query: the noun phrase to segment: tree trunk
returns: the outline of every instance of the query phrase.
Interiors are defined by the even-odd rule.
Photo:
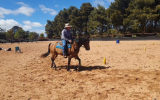
[[[144,26],[144,30],[143,33],[145,33],[146,27],[147,26]]]
[[[157,20],[156,18],[154,28],[154,32],[157,32]]]
[[[102,25],[101,36],[103,33],[103,28],[104,30],[103,25],[103,23]]]

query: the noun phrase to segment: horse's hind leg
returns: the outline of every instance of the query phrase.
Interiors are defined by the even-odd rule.
[[[51,58],[52,61],[51,68],[53,68],[53,63],[54,65],[55,70],[57,70],[56,67],[54,60]]]
[[[53,63],[54,65],[55,70],[57,70],[57,69],[56,65],[54,61],[57,56],[58,55],[52,55],[51,59],[52,61],[51,68],[53,68]]]

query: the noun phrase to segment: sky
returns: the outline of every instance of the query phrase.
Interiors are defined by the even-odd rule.
[[[114,2],[114,0],[1,0],[0,3],[0,27],[7,30],[12,28],[14,26],[19,26],[23,28],[23,30],[32,32],[36,32],[40,34],[43,33],[45,33],[45,26],[47,22],[47,20],[49,20],[53,21],[55,17],[59,12],[59,11],[64,9],[64,8],[68,9],[70,6],[74,6],[80,9],[80,6],[84,3],[90,2],[93,7],[97,7],[97,4],[99,4],[105,7],[105,8],[109,8],[111,2]]]

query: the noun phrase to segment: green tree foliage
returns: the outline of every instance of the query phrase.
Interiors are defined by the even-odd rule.
[[[12,29],[8,30],[6,34],[6,38],[10,40],[14,39],[14,34]]]
[[[115,2],[111,3],[110,7],[106,10],[106,12],[112,23],[113,27],[114,28],[118,31],[125,33],[127,26],[131,23],[127,22],[129,20],[125,18],[127,18],[127,14],[126,10],[128,7],[131,0],[115,0]]]
[[[6,32],[0,32],[0,39],[6,39]]]
[[[64,8],[64,9],[59,12],[59,13],[55,18],[55,23],[56,21],[55,26],[56,30],[54,31],[58,34],[56,35],[59,36],[61,35],[62,28],[63,30],[66,22],[67,24],[69,21],[69,17],[68,10]]]
[[[5,39],[6,37],[5,33],[4,35],[4,31],[0,26],[0,39]]]
[[[44,38],[44,34],[42,32],[40,35],[40,38]]]
[[[146,32],[151,33],[156,32],[160,32],[160,0],[114,0],[116,1],[112,2],[109,8],[105,9],[105,7],[98,5],[98,6],[94,8],[90,3],[83,3],[80,7],[80,9],[76,8],[75,6],[71,6],[67,9],[65,8],[58,13],[55,17],[53,21],[47,19],[47,23],[45,27],[45,30],[48,38],[56,37],[60,37],[61,35],[61,31],[64,29],[65,23],[70,23],[72,26],[71,31],[73,35],[82,35],[82,33],[86,33],[83,35],[95,35],[93,34],[102,35],[102,34],[115,35],[121,33],[140,33],[138,32],[144,33]],[[35,39],[39,37],[39,35],[35,32],[24,31],[21,27],[17,26],[13,26],[13,28],[9,30],[5,33],[6,32],[0,32],[0,38],[3,39],[5,38],[11,40],[16,38],[17,39],[23,38],[24,39],[30,38]],[[41,35],[40,35],[41,38],[43,36]]]
[[[47,35],[49,38],[54,36],[58,37],[61,35],[61,31],[63,30],[65,23],[70,23],[72,26],[71,31],[74,36],[78,33],[78,35],[82,34],[84,31],[85,35],[92,34],[99,34],[97,35],[108,34],[113,35],[121,33],[129,33],[150,32],[160,32],[160,0],[114,0],[116,1],[112,2],[109,8],[105,9],[105,7],[99,5],[95,8],[89,3],[83,3],[79,9],[73,6],[69,7],[68,9],[64,9],[59,12],[55,17],[53,21],[47,20],[47,23],[45,28]]]
[[[0,27],[0,39],[6,39],[10,41],[14,40],[15,39],[30,39],[28,38],[33,39],[37,39],[39,36],[39,34],[35,32],[24,31],[21,27],[17,26],[12,26],[14,27],[6,31],[8,32],[5,32],[4,29],[2,30]]]
[[[20,27],[14,35],[14,38],[17,39],[24,39],[25,37],[25,31],[21,28]]]
[[[30,38],[29,37],[30,32],[29,31],[25,31],[25,33],[24,38],[26,39]]]
[[[82,21],[81,19],[82,23],[83,31],[84,31],[87,36],[88,34],[88,30],[87,32],[88,28],[87,30],[87,24],[89,21],[89,16],[92,10],[94,9],[90,3],[83,3],[81,7],[80,6],[80,11],[81,17]]]
[[[39,36],[39,34],[35,32],[30,32],[29,38],[32,39],[37,39]]]
[[[6,39],[6,32],[4,31],[5,30],[0,27],[0,39]]]
[[[45,30],[48,38],[51,38],[53,35],[53,26],[54,26],[52,22],[53,21],[47,20],[47,23],[45,27]]]
[[[72,26],[73,26],[71,30],[73,34],[74,33],[76,32],[76,26],[74,26],[78,23],[76,23],[77,21],[77,19],[75,23],[74,21],[76,20],[73,20],[73,16],[74,18],[79,16],[76,16],[77,12],[76,12],[78,9],[76,7],[72,6],[68,9],[64,9],[59,12],[58,15],[55,16],[54,21],[47,20],[47,25],[46,23],[45,29],[47,36],[47,37],[52,38],[54,35],[54,37],[57,36],[55,37],[59,36],[58,37],[61,35],[61,31],[64,29],[65,23],[69,23],[69,22],[73,24]]]
[[[80,20],[79,19],[80,13],[79,9],[73,6],[71,6],[68,10],[69,17],[69,21],[72,26],[71,31],[73,35],[77,35],[75,34],[83,28],[80,26],[82,26],[80,22],[82,21]]]
[[[155,32],[157,29],[157,24],[159,24],[159,22],[160,14],[159,16],[160,11],[159,13],[160,9],[160,0],[132,0],[132,3],[131,1],[129,6],[128,9],[129,10],[131,14],[128,17],[134,22],[133,25],[133,30],[137,30],[137,32]],[[135,5],[137,6],[134,6]]]
[[[15,34],[18,30],[18,29],[22,28],[18,26],[13,26],[12,29],[13,33]]]
[[[109,21],[108,16],[107,18],[105,7],[99,5],[97,6],[99,7],[95,8],[94,9],[91,13],[89,17],[90,21],[89,19],[88,26],[88,30],[91,35],[95,34],[100,35],[101,35],[105,32],[107,32],[107,29],[110,28]]]

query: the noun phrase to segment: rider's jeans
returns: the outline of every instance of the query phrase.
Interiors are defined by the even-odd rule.
[[[66,40],[62,40],[63,46],[63,55],[66,54],[66,50],[67,44]]]

